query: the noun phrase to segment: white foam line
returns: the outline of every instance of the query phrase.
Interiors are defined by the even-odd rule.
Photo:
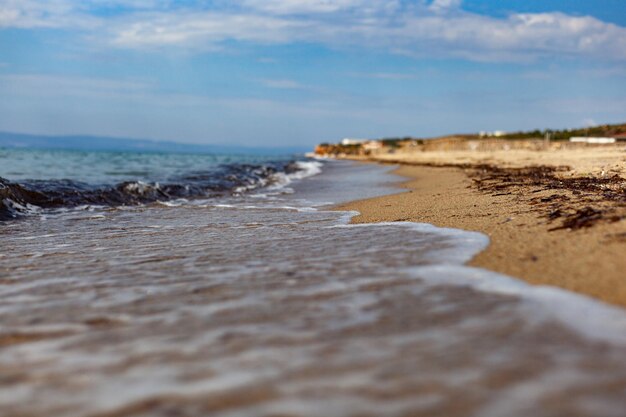
[[[261,206],[263,205],[247,205],[243,206],[223,204],[216,204],[214,205],[207,205],[207,207],[224,208],[228,208],[238,210],[281,210],[301,212],[316,212],[319,210],[314,207],[306,207],[308,206],[300,207],[284,205],[279,205],[275,206],[269,205]]]
[[[419,233],[428,234],[433,234],[452,239],[453,247],[449,249],[441,249],[436,251],[443,254],[440,257],[442,262],[461,265],[471,260],[474,256],[488,247],[489,243],[489,238],[485,235],[481,233],[449,228],[441,228],[427,223],[405,222],[387,222],[369,223],[349,224],[350,218],[361,213],[355,211],[348,211],[340,219],[341,224],[329,227],[343,228],[364,227],[393,227],[408,228]]]
[[[298,171],[288,174],[282,173],[278,173],[273,176],[275,182],[270,186],[266,188],[269,190],[283,189],[293,182],[295,180],[301,180],[321,173],[322,171],[323,163],[318,161],[296,161],[295,164],[299,169]]]
[[[552,286],[528,284],[522,280],[480,268],[463,265],[489,246],[489,238],[481,233],[449,228],[441,228],[425,223],[401,222],[390,222],[355,224],[348,224],[351,218],[361,213],[350,211],[340,217],[340,224],[331,227],[399,227],[422,233],[434,234],[445,237],[451,238],[452,248],[434,253],[442,263],[435,265],[411,267],[405,270],[430,285],[439,285],[443,284],[466,286],[481,292],[514,295],[524,302],[529,315],[540,313],[544,319],[553,319],[587,338],[626,346],[626,310],[605,303],[590,297]]]
[[[432,285],[447,284],[466,286],[482,292],[512,295],[516,296],[527,303],[528,314],[542,313],[547,318],[555,319],[572,329],[590,338],[598,340],[626,345],[626,313],[624,309],[607,304],[593,298],[556,287],[543,285],[532,285],[518,279],[484,269],[465,266],[451,265],[434,265],[411,268],[413,272],[426,282]]]

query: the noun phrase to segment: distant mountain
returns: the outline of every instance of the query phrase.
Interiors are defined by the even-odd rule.
[[[6,132],[0,132],[0,148],[49,149],[95,151],[121,151],[154,152],[196,153],[219,154],[249,154],[262,155],[295,154],[307,152],[310,147],[250,147],[219,145],[203,145],[141,139],[104,137],[83,135],[55,136],[25,134]]]

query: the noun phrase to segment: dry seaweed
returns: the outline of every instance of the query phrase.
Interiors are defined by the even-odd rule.
[[[561,226],[555,227],[549,230],[551,231],[563,229],[579,229],[587,227],[591,227],[594,223],[602,219],[604,214],[604,211],[592,208],[593,207],[587,207],[577,210],[572,214],[564,216],[564,220]]]
[[[505,168],[487,164],[440,164],[389,160],[384,163],[391,164],[461,168],[472,178],[472,186],[483,192],[496,196],[515,196],[526,201],[545,218],[550,222],[560,220],[561,224],[549,230],[571,229],[575,230],[590,227],[598,223],[614,222],[626,219],[626,180],[618,175],[598,177],[587,176],[567,178],[557,175],[571,170],[569,166],[537,166],[518,168]],[[549,196],[528,197],[528,195],[551,192]]]
[[[473,183],[479,190],[497,195],[509,194],[516,190],[519,196],[548,191],[552,191],[552,195],[530,198],[529,202],[539,210],[546,210],[545,217],[550,221],[561,220],[561,224],[549,230],[571,229],[575,230],[590,227],[599,222],[617,222],[626,216],[616,213],[616,208],[626,208],[626,180],[617,175],[606,177],[583,177],[561,178],[557,173],[567,171],[569,167],[549,167],[543,166],[520,168],[502,168],[489,165],[483,165],[470,168],[470,174],[473,178]],[[586,204],[584,207],[580,208],[580,204]]]

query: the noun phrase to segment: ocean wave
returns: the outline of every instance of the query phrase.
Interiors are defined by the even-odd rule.
[[[82,206],[105,206],[109,207],[128,206],[158,202],[182,201],[184,199],[209,198],[218,196],[243,194],[259,188],[268,187],[279,189],[285,187],[292,182],[321,172],[321,163],[316,161],[290,161],[258,164],[234,164],[222,165],[211,170],[191,172],[165,182],[126,181],[115,185],[93,185],[71,180],[28,180],[17,183],[0,177],[0,222],[38,213],[52,209],[75,208]]]

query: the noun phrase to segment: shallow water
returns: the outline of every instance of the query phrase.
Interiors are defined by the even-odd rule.
[[[359,198],[357,184],[368,183],[370,192],[385,193],[392,178],[379,167],[330,163],[323,174],[304,180],[290,189],[276,188],[246,195],[186,203],[63,213],[7,223],[0,227],[0,415],[109,416],[422,416],[623,416],[626,405],[626,313],[565,291],[526,285],[506,277],[461,265],[489,243],[484,235],[409,223],[347,226],[350,213],[328,211],[322,204]]]

